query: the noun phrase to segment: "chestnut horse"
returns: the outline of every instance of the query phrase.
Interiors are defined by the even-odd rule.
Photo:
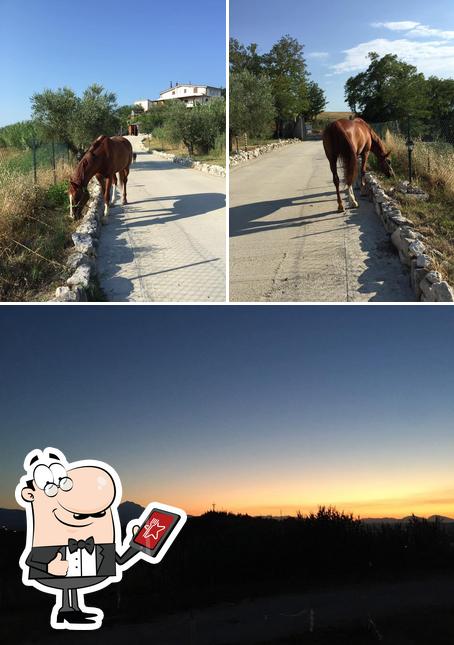
[[[109,137],[102,135],[93,142],[79,163],[70,181],[69,193],[71,217],[78,220],[81,216],[82,210],[89,198],[87,184],[95,174],[102,187],[104,198],[104,216],[108,215],[112,188],[113,202],[115,198],[115,187],[117,183],[116,172],[119,176],[120,183],[123,187],[123,204],[127,204],[126,186],[130,166],[135,156],[133,152],[131,143],[125,138],[120,136]]]
[[[364,178],[369,153],[373,152],[377,158],[381,169],[387,177],[394,176],[389,157],[391,152],[386,150],[383,142],[375,131],[361,118],[356,118],[352,120],[340,119],[328,125],[325,129],[323,135],[323,143],[333,176],[333,182],[336,188],[339,213],[344,211],[339,189],[339,177],[337,171],[337,160],[340,156],[343,163],[345,172],[345,180],[349,195],[351,208],[358,208],[358,203],[355,198],[352,187],[358,172],[357,160],[358,156],[362,156],[361,171],[361,192],[363,192],[365,182]]]

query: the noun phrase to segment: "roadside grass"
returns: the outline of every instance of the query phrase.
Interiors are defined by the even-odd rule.
[[[181,143],[174,143],[159,138],[149,137],[144,144],[148,147],[149,151],[155,150],[161,152],[174,154],[178,156],[187,157],[189,156],[187,148]],[[219,147],[217,149],[211,150],[207,153],[203,154],[196,153],[190,157],[196,161],[207,163],[220,165],[225,167],[226,163],[225,148]]]
[[[441,254],[433,259],[435,266],[450,284],[454,284],[454,147],[444,144],[416,142],[413,154],[414,183],[429,194],[429,200],[425,202],[415,200],[397,192],[393,196],[398,202],[403,214],[414,223],[415,227],[427,240],[428,245]],[[392,162],[398,181],[407,180],[408,168],[408,154],[404,139],[388,132],[385,137],[386,146],[392,150]],[[380,182],[388,191],[396,185],[396,179],[387,179],[381,175]],[[375,159],[372,154],[369,158],[371,170],[378,169]]]
[[[68,178],[72,169],[68,164],[60,163],[57,169],[57,184],[53,184],[53,169],[38,169],[37,186],[33,186],[33,173],[21,171],[20,155],[11,152],[6,162],[0,160],[0,301],[39,301],[47,299],[55,288],[67,277],[67,271],[64,265],[68,247],[72,246],[71,235],[76,225],[68,216],[69,207],[67,194]],[[12,159],[16,165],[10,164]]]

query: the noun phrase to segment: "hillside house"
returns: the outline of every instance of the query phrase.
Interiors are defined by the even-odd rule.
[[[206,85],[182,84],[176,83],[175,85],[171,84],[169,88],[160,92],[160,98],[155,100],[145,99],[135,102],[135,104],[143,106],[144,111],[148,111],[152,105],[156,105],[163,104],[167,101],[174,100],[178,100],[185,103],[188,107],[192,107],[198,103],[206,103],[214,98],[218,98],[222,96],[222,92],[221,88]]]

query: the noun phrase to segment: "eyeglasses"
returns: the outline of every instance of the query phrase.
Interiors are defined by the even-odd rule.
[[[54,497],[57,493],[59,488],[64,491],[68,491],[72,489],[73,485],[72,479],[68,477],[60,478],[58,484],[54,482],[48,482],[44,487],[44,491],[46,495],[50,497]]]

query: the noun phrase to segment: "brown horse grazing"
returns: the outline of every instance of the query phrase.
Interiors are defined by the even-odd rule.
[[[71,218],[80,219],[82,210],[89,198],[87,184],[95,174],[102,187],[104,198],[104,216],[108,215],[112,188],[113,202],[115,198],[115,187],[117,183],[116,172],[119,176],[120,183],[123,187],[123,204],[127,204],[126,188],[130,165],[135,157],[131,144],[126,138],[119,136],[109,137],[102,135],[94,141],[79,163],[70,181],[69,193]]]
[[[357,159],[360,154],[362,158],[361,169],[361,190],[363,194],[365,182],[364,178],[368,157],[371,151],[376,155],[381,169],[387,177],[394,176],[389,157],[391,151],[386,151],[384,143],[373,129],[361,118],[356,118],[352,120],[340,119],[327,126],[323,134],[323,143],[333,176],[333,182],[336,188],[338,204],[338,211],[343,213],[344,209],[339,190],[339,177],[337,171],[337,160],[339,156],[343,162],[345,171],[345,179],[350,200],[350,207],[358,207],[352,187],[357,175]]]

